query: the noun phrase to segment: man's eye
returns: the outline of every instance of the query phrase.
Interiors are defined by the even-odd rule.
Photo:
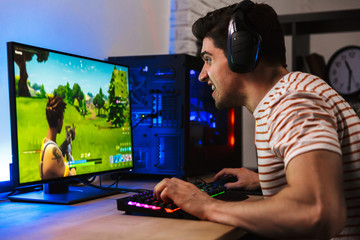
[[[208,65],[211,61],[211,59],[209,58],[204,58],[205,63],[208,63]]]

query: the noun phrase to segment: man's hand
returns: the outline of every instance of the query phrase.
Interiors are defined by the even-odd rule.
[[[244,189],[249,190],[253,190],[259,188],[260,186],[259,178],[257,173],[245,168],[224,168],[214,176],[214,181],[218,179],[218,178],[225,177],[229,175],[234,176],[237,178],[237,182],[230,182],[224,185],[229,189],[244,188]]]
[[[154,191],[154,197],[160,200],[160,199],[166,202],[173,202],[183,210],[203,220],[207,220],[206,212],[205,211],[207,207],[210,204],[216,201],[193,184],[176,178],[165,178],[155,186]]]

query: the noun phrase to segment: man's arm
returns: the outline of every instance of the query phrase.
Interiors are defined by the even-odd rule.
[[[342,165],[340,155],[326,150],[320,150],[302,154],[292,159],[286,170],[288,185],[276,195],[270,198],[259,201],[225,202],[213,199],[193,187],[189,183],[185,183],[180,180],[168,179],[158,184],[155,188],[155,195],[164,199],[171,199],[184,210],[202,219],[237,226],[268,237],[307,237],[328,238],[343,230],[346,218],[346,209],[342,186]]]

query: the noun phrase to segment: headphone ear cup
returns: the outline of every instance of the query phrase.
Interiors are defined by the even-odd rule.
[[[240,30],[232,33],[231,36],[229,33],[228,46],[228,50],[227,54],[228,60],[228,64],[230,69],[235,72],[242,73],[251,72],[256,66],[259,60],[259,56],[261,41],[261,36],[256,33],[244,30]]]
[[[229,67],[233,72],[244,73],[253,71],[259,61],[261,45],[262,40],[261,35],[254,31],[246,24],[245,15],[244,11],[249,10],[255,4],[250,0],[244,0],[235,6],[234,15],[229,23],[228,31],[227,54],[227,58]]]

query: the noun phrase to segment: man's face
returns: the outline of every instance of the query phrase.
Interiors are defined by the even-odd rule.
[[[201,72],[199,76],[199,81],[203,82],[207,82],[211,87],[213,91],[212,96],[215,101],[215,106],[219,109],[229,108],[243,105],[244,101],[243,95],[240,90],[241,90],[242,83],[239,79],[239,75],[231,71],[228,66],[227,59],[222,49],[215,47],[211,38],[206,38],[203,40],[203,44],[201,52],[201,56],[204,61],[204,64]]]

